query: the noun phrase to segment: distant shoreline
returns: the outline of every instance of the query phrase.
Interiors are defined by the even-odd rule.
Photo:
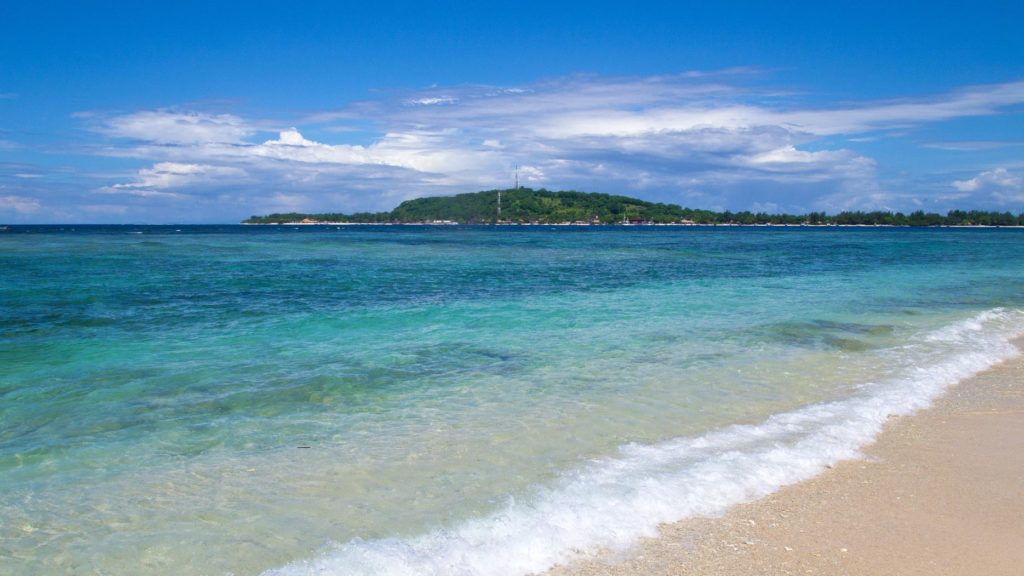
[[[479,222],[470,223],[450,222],[283,222],[265,223],[241,222],[242,226],[486,226],[491,227],[502,226],[549,227],[578,227],[613,228],[617,227],[628,228],[663,227],[723,227],[746,228],[943,228],[991,228],[995,229],[1006,228],[1017,229],[1024,228],[1024,225],[993,225],[973,224],[951,225],[946,224],[923,226],[888,224],[771,224],[713,223],[691,223],[597,224],[568,222],[556,223],[530,223],[508,222],[493,223]]]
[[[456,224],[580,226],[599,225],[659,225],[692,226],[706,225],[783,226],[845,225],[926,227],[935,226],[1024,226],[1024,213],[1014,214],[1008,211],[950,210],[945,214],[916,210],[908,214],[892,210],[858,211],[847,210],[834,214],[818,211],[796,214],[685,208],[677,204],[651,202],[626,196],[572,191],[552,191],[544,189],[514,188],[406,200],[390,211],[345,213],[335,212],[309,213],[293,212],[250,216],[242,224],[419,224],[452,225]]]
[[[122,228],[137,227],[328,227],[399,227],[403,226],[416,227],[476,227],[579,228],[623,229],[646,228],[774,228],[799,229],[804,228],[825,229],[877,228],[898,229],[1024,229],[1024,225],[938,225],[926,226],[879,224],[751,224],[729,223],[674,223],[616,224],[548,223],[469,223],[453,222],[445,223],[423,222],[332,222],[232,223],[174,223],[164,224],[142,223],[52,223],[10,224],[0,225],[0,235],[7,233],[14,233],[27,228],[59,228],[116,227]]]

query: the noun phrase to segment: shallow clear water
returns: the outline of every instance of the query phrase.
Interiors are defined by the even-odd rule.
[[[945,387],[1013,353],[1006,341],[1024,330],[1024,231],[983,229],[339,227],[11,227],[0,238],[0,573],[150,574],[356,573],[526,573],[598,545],[624,545],[659,522],[714,511],[808,475],[834,458],[848,457],[874,433],[877,418],[922,406]]]

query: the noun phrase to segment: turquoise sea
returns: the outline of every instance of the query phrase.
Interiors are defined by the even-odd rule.
[[[1001,229],[349,226],[12,226],[0,231],[0,574],[332,574],[525,575],[603,548],[624,548],[663,522],[716,513],[815,474],[870,442],[888,416],[924,408],[948,387],[1016,353],[1009,340],[1024,333],[1024,230]]]

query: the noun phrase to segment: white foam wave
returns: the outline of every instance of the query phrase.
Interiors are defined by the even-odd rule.
[[[1019,353],[1010,341],[1024,332],[1024,311],[996,309],[923,335],[908,345],[884,352],[885,360],[906,368],[899,378],[859,386],[854,397],[778,414],[757,425],[735,425],[695,438],[680,438],[656,444],[623,446],[618,457],[596,460],[525,499],[511,500],[497,513],[410,539],[355,540],[337,545],[317,557],[267,572],[267,576],[328,575],[477,575],[510,576],[539,572],[601,548],[622,549],[642,537],[656,534],[657,525],[694,516],[719,514],[732,506],[760,498],[785,486],[814,476],[837,461],[859,457],[861,448],[872,441],[890,415],[906,415],[926,407],[949,386]]]

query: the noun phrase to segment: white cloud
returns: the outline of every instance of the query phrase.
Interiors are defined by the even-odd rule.
[[[290,129],[280,132],[278,141],[266,141],[264,145],[308,146],[316,145],[316,143],[306,139],[294,128],[290,128]]]
[[[521,182],[529,184],[543,182],[546,178],[545,174],[542,168],[528,165],[523,165],[518,168],[518,175]]]
[[[40,201],[34,198],[30,197],[15,195],[4,195],[0,197],[0,210],[10,210],[20,214],[29,214],[38,212],[41,207]]]
[[[130,139],[160,144],[239,143],[256,130],[240,117],[229,114],[214,115],[194,112],[177,112],[164,110],[144,111],[108,118],[96,127],[96,130],[113,137]]]
[[[423,97],[409,100],[408,103],[412,105],[419,105],[426,106],[444,104],[453,104],[459,101],[457,98],[447,97]]]
[[[1003,107],[1024,103],[1024,81],[1001,84],[969,87],[946,94],[926,99],[889,102],[866,103],[858,106],[816,110],[781,112],[769,116],[774,122],[784,125],[789,125],[816,135],[856,134],[878,129],[887,129],[964,117],[990,115],[997,113]]]
[[[520,180],[531,185],[633,193],[670,201],[701,197],[711,204],[729,204],[729,194],[747,196],[735,205],[773,202],[781,208],[827,204],[848,207],[849,202],[867,202],[873,206],[910,200],[887,192],[877,181],[875,159],[828,143],[832,135],[858,141],[885,137],[896,129],[959,117],[999,113],[1005,107],[1024,102],[1024,82],[967,88],[926,98],[809,108],[787,93],[754,90],[728,82],[734,72],[645,77],[569,76],[517,87],[468,86],[435,88],[350,105],[339,111],[314,114],[268,140],[254,141],[261,123],[229,114],[152,110],[89,121],[102,133],[134,143],[114,142],[106,153],[144,159],[153,164],[124,181],[111,183],[100,191],[158,198],[189,194],[220,198],[231,186],[245,189],[248,197],[232,196],[232,201],[263,206],[300,206],[306,209],[355,210],[389,208],[397,201],[426,194],[440,194],[511,185],[513,166],[520,165]],[[378,135],[360,143],[329,143],[302,133],[336,133],[338,119],[372,124]],[[979,177],[954,183],[957,188],[983,185]]]
[[[787,108],[780,103],[770,107],[759,95],[724,84],[692,80],[688,77],[670,76],[639,78],[605,78],[589,76],[577,76],[540,83],[519,94],[467,86],[459,98],[449,97],[460,104],[439,109],[403,108],[391,111],[395,119],[470,128],[486,125],[505,130],[523,130],[555,138],[586,136],[619,136],[686,131],[704,128],[739,130],[774,125],[787,131],[815,135],[852,134],[967,116],[994,114],[1002,107],[1024,102],[1024,82],[972,87],[921,100],[869,102],[841,107],[811,109]],[[368,107],[379,114],[379,103],[371,103]]]
[[[241,183],[246,175],[245,171],[237,167],[194,164],[174,162],[160,162],[149,168],[140,169],[132,182],[121,183],[101,188],[99,192],[111,194],[125,194],[146,197],[156,197],[179,198],[183,196],[179,193],[167,191],[169,189],[185,189],[199,185],[206,185],[218,181],[234,183]]]
[[[1022,184],[1022,179],[1020,175],[1011,174],[1006,168],[996,168],[996,169],[982,172],[970,179],[953,181],[952,185],[961,192],[972,192],[990,188],[1004,189],[1021,188]]]
[[[964,141],[934,142],[923,144],[923,147],[928,148],[953,151],[968,151],[985,150],[1003,148],[1024,146],[1024,141],[998,140],[976,140],[974,141]]]

